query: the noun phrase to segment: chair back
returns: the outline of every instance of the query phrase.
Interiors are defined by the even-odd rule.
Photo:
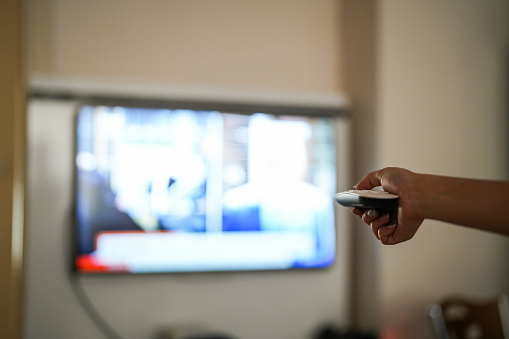
[[[476,301],[466,298],[454,297],[448,298],[441,303],[428,306],[427,313],[431,320],[437,339],[509,339],[509,300],[507,295],[503,294],[496,298],[490,300]]]

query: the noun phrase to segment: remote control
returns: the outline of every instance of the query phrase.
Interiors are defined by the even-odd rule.
[[[356,207],[368,209],[374,208],[377,209],[384,208],[388,208],[392,206],[399,198],[399,196],[385,191],[375,190],[350,190],[343,192],[337,193],[335,196],[336,201],[343,206],[350,207]]]

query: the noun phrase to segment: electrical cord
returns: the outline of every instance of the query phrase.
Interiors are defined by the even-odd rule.
[[[112,339],[124,339],[113,327],[101,314],[90,299],[77,274],[70,273],[70,280],[71,286],[76,297],[79,303],[89,317],[96,326],[104,333],[107,338]]]
[[[69,283],[74,294],[78,302],[90,319],[105,336],[109,339],[124,339],[119,333],[107,320],[98,310],[88,295],[82,283],[78,273],[69,268],[67,270]],[[75,230],[74,228],[70,235],[68,234],[64,234],[63,239],[70,239],[71,241],[63,243],[72,244],[68,246],[64,246],[64,258],[72,258],[74,261],[74,245],[76,240],[73,238]],[[71,212],[70,220],[75,221],[74,217]],[[64,233],[67,233],[64,227]],[[74,221],[72,226],[75,227]]]

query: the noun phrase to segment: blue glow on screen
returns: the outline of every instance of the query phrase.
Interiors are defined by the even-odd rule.
[[[281,116],[260,113],[247,115],[209,111],[180,110],[95,106],[83,106],[78,113],[76,151],[77,185],[76,189],[77,243],[76,270],[86,272],[171,272],[261,270],[327,267],[333,263],[335,256],[335,235],[332,197],[336,190],[336,149],[333,119],[325,117]]]

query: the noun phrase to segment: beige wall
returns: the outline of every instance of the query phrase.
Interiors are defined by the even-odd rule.
[[[339,22],[341,2],[334,0],[222,1],[151,1],[147,2],[121,1],[34,0],[30,2],[31,76],[51,76],[86,80],[97,85],[116,83],[140,85],[148,83],[155,88],[206,88],[222,96],[263,92],[294,100],[286,101],[291,104],[301,103],[305,97],[338,99],[341,93],[341,26]],[[241,339],[309,338],[321,323],[331,321],[346,324],[349,320],[349,282],[344,272],[347,244],[338,248],[338,261],[328,270],[232,274],[170,275],[131,277],[91,277],[80,279],[84,290],[107,322],[125,338],[153,337],[163,328],[185,323],[204,323],[218,329],[230,331]],[[37,102],[30,103],[29,126],[30,195],[27,252],[28,263],[26,337],[77,338],[101,337],[99,330],[86,315],[73,294],[67,277],[65,252],[69,234],[68,212],[71,199],[73,102]],[[338,123],[342,148],[348,145],[346,126]],[[338,230],[338,238],[344,243],[347,226]],[[342,209],[338,214],[340,225],[348,211]]]
[[[144,2],[114,0],[110,1],[42,0],[31,5],[33,23],[32,36],[39,36],[33,44],[35,49],[31,55],[32,72],[36,74],[46,73],[59,76],[112,78],[120,79],[167,82],[196,85],[223,86],[244,86],[257,88],[322,91],[338,91],[341,84],[340,66],[341,62],[339,25],[340,1],[330,0],[317,2],[306,0],[267,0],[244,2],[225,0],[208,1],[204,0],[178,1],[153,0]]]
[[[374,168],[377,156],[376,135],[378,128],[376,118],[378,93],[379,89],[377,85],[378,37],[378,9],[377,2],[372,0],[358,0],[356,1],[343,1],[341,22],[343,26],[343,70],[345,91],[349,98],[352,123],[352,165],[354,176],[353,180],[359,180],[361,176]],[[352,248],[353,262],[351,275],[353,290],[352,316],[354,325],[358,327],[372,329],[378,327],[379,311],[379,290],[372,286],[378,286],[379,279],[377,258],[379,247],[375,238],[369,235],[362,221],[352,216],[353,232],[353,241]]]
[[[509,49],[509,7],[505,0],[406,1],[402,0],[257,1],[253,2],[217,1],[154,1],[150,3],[123,2],[45,0],[33,3],[32,36],[40,36],[33,44],[30,63],[33,75],[46,74],[60,76],[145,80],[214,86],[243,87],[297,91],[335,92],[345,88],[351,97],[354,120],[355,180],[369,170],[388,165],[404,166],[416,171],[483,178],[507,179],[509,172],[507,153]],[[509,280],[507,260],[508,239],[427,220],[412,242],[386,248],[373,241],[371,234],[359,223],[353,252],[358,268],[353,273],[356,290],[353,306],[356,325],[365,328],[382,328],[384,338],[430,338],[432,329],[424,315],[425,305],[453,292],[481,297],[493,295],[505,289]],[[162,34],[147,34],[156,31]]]
[[[353,152],[354,175],[360,179],[365,172],[385,166],[402,166],[421,172],[492,179],[507,179],[509,175],[508,157],[509,22],[509,10],[507,1],[400,1],[347,0],[343,2],[342,23],[344,27],[344,88],[350,99],[354,125]],[[427,220],[412,241],[392,247],[384,247],[374,241],[369,231],[357,220],[353,247],[354,265],[353,275],[355,290],[353,313],[355,324],[362,328],[381,327],[381,338],[432,338],[431,325],[423,313],[427,305],[451,294],[459,294],[476,298],[491,297],[507,289],[509,270],[507,263],[509,243],[507,238]]]
[[[414,1],[392,0],[379,2],[378,61],[378,84],[379,92],[377,120],[379,124],[377,136],[377,166],[402,166],[421,172],[492,179],[509,179],[507,156],[509,144],[508,103],[509,49],[509,3],[503,0],[477,1]],[[379,248],[381,315],[384,338],[430,338],[429,325],[423,316],[426,305],[450,294],[458,294],[476,297],[489,297],[508,289],[509,277],[509,242],[506,238],[433,221],[426,221],[412,241],[397,246]]]

